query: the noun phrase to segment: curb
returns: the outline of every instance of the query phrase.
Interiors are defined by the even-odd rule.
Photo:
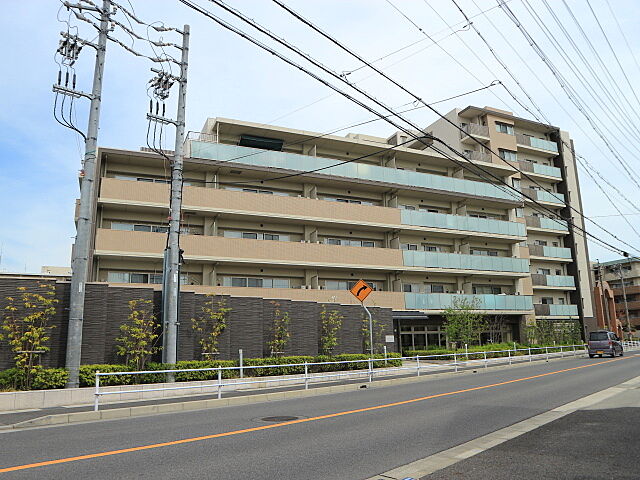
[[[361,382],[323,387],[306,390],[302,388],[280,392],[240,396],[227,398],[177,402],[164,404],[135,406],[97,411],[74,412],[66,414],[55,414],[43,416],[9,425],[0,425],[0,431],[8,431],[26,428],[63,425],[68,424],[154,415],[158,414],[210,409],[225,407],[316,396],[360,390],[364,384],[368,388],[386,387],[429,380],[454,375],[471,375],[491,370],[510,369],[530,365],[535,362],[520,362],[509,365],[505,364],[491,365],[486,368],[479,364],[476,369],[471,368],[457,372],[445,372],[391,379],[382,379],[369,383],[365,379]],[[572,357],[550,357],[546,362],[576,358]]]

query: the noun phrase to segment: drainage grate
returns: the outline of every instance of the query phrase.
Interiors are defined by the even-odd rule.
[[[261,419],[262,421],[269,422],[284,422],[296,420],[302,417],[292,416],[271,416],[269,417],[265,417]]]

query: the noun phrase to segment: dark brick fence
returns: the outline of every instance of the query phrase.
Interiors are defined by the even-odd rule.
[[[129,310],[128,301],[138,299],[153,300],[155,312],[160,312],[161,293],[147,286],[134,287],[116,286],[101,283],[91,283],[86,286],[85,315],[83,331],[82,364],[120,363],[123,358],[116,355],[116,342],[121,324],[127,321]],[[225,296],[227,305],[231,310],[228,317],[227,326],[219,341],[220,359],[236,359],[241,347],[246,358],[269,356],[267,344],[271,337],[271,328],[275,307],[274,300],[259,298]],[[32,291],[39,290],[38,285],[45,283],[54,284],[58,301],[50,343],[51,351],[42,356],[42,365],[61,368],[65,362],[69,292],[69,283],[61,281],[4,277],[0,279],[0,312],[7,305],[6,296],[16,296],[18,287],[23,286]],[[318,342],[320,335],[320,313],[323,305],[313,302],[284,300],[275,300],[280,306],[280,310],[289,312],[291,337],[284,355],[314,355],[318,353]],[[199,344],[191,325],[191,318],[200,315],[202,304],[208,300],[204,294],[182,291],[180,301],[180,323],[178,333],[178,360],[200,359]],[[357,305],[326,304],[328,310],[338,310],[344,317],[342,327],[338,333],[339,344],[334,353],[363,353],[362,320],[364,316],[363,309]],[[393,334],[392,310],[383,308],[370,308],[374,318],[384,326],[385,334]],[[6,343],[0,341],[0,370],[12,366],[12,355]],[[394,344],[387,344],[388,351],[394,351]]]

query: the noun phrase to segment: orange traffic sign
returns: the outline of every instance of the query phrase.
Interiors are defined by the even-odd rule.
[[[368,295],[373,291],[372,287],[362,280],[360,280],[349,290],[359,301],[364,302]]]

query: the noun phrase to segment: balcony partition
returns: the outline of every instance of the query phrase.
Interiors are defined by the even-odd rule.
[[[516,141],[518,145],[527,146],[547,151],[552,152],[558,153],[558,147],[556,142],[551,141],[543,139],[536,138],[531,136],[520,134],[516,134]]]
[[[577,305],[573,305],[569,304],[565,305],[555,304],[535,304],[534,307],[536,316],[564,316],[578,317],[578,310]]]
[[[533,286],[565,287],[575,287],[575,280],[573,276],[557,275],[531,274]]]

